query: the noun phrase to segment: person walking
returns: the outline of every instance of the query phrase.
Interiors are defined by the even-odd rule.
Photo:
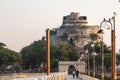
[[[76,74],[77,79],[79,75],[79,71],[77,69]]]
[[[75,76],[75,71],[73,71],[73,79]]]

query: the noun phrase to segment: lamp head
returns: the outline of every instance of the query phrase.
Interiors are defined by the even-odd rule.
[[[84,52],[87,53],[88,53],[88,49]]]
[[[103,29],[101,29],[96,33],[100,36],[102,36],[104,34]]]
[[[96,52],[92,52],[92,55],[96,56],[97,55]]]
[[[91,46],[92,47],[94,47],[94,43],[92,41]]]

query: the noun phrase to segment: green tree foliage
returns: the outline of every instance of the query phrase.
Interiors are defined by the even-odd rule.
[[[45,40],[38,40],[40,41],[35,41],[31,44],[30,45],[23,48],[21,52],[22,53],[23,65],[27,68],[29,68],[30,64],[33,68],[36,67],[37,64],[38,66],[39,67],[41,63],[45,63],[46,61],[46,51],[45,44]],[[74,48],[70,45],[51,45],[51,51],[50,49],[51,53],[50,55],[51,63],[51,68],[57,68],[58,66],[58,62],[61,61],[71,61],[75,60],[74,61],[78,59],[80,55],[76,52],[75,48]]]
[[[96,34],[90,34],[90,37],[92,41],[96,41],[98,39],[98,35]]]
[[[94,47],[91,47],[91,43],[86,44],[84,47],[87,51],[87,48],[90,54],[93,52],[94,49],[97,54],[101,54],[101,47],[100,42],[96,42],[94,45]],[[103,48],[104,54],[108,53],[112,53],[111,52],[110,46],[107,46],[103,41],[102,45],[103,43]]]
[[[54,65],[50,65],[54,68],[59,66],[57,65],[58,63],[58,61],[75,61],[80,57],[79,53],[77,53],[74,47],[70,45],[52,45],[51,48],[51,64],[52,64]],[[52,63],[52,61],[53,61],[53,62]]]
[[[108,69],[110,69],[111,65],[111,54],[107,53],[108,54],[104,54],[104,66]],[[102,65],[102,58],[101,54],[99,54],[95,56],[95,60],[96,62],[95,63],[96,67],[101,67]],[[91,56],[90,59],[90,67],[93,68],[93,56]]]
[[[95,52],[98,53],[100,53],[101,49],[101,46],[100,42],[99,42],[96,40],[100,39],[98,35],[96,34],[90,34],[90,37],[91,39],[94,43]],[[104,51],[104,53],[111,53],[110,46],[107,46],[103,41],[102,43]],[[85,44],[85,49],[88,49],[92,52],[93,49],[91,47],[91,43],[90,43],[86,45]],[[96,41],[96,42],[95,43],[95,41]]]
[[[111,54],[104,54],[104,63],[106,67],[106,68],[110,69],[111,67]]]
[[[90,65],[92,69],[93,67],[93,58],[94,56],[92,55],[93,49],[95,51],[97,55],[95,57],[96,62],[96,66],[99,67],[101,67],[102,63],[101,57],[102,57],[101,53],[101,49],[100,42],[96,42],[94,45],[94,47],[91,47],[91,43],[86,44],[84,47],[87,51],[88,49],[88,52],[90,56]],[[107,46],[103,41],[102,45],[103,43],[103,48],[104,52],[103,50],[104,56],[104,67],[105,65],[107,69],[108,68],[109,69],[111,65],[110,63],[111,61],[110,62],[111,58],[111,52],[110,47],[107,47]]]
[[[4,67],[10,65],[20,65],[21,63],[21,57],[20,53],[18,53],[9,49],[5,48],[6,45],[4,43],[0,43],[0,68],[4,66]]]
[[[23,66],[24,64],[25,68],[29,68],[31,66],[32,67],[36,67],[40,66],[41,61],[42,62],[45,62],[45,52],[46,54],[45,48],[46,50],[45,45],[45,41],[43,40],[38,40],[40,41],[35,41],[31,44],[28,46],[24,47],[21,51],[23,62]]]
[[[6,46],[6,44],[0,42],[0,47],[2,47]]]
[[[50,30],[50,35],[56,35],[57,31],[55,30]]]
[[[117,65],[120,65],[120,54],[117,54],[116,57],[117,60],[116,61]]]

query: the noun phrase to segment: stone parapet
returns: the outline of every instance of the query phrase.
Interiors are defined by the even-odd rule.
[[[44,73],[45,74],[37,73],[13,73],[12,75],[0,76],[0,80],[65,80],[66,77],[68,73],[66,72],[56,72],[54,73],[49,74],[51,75],[47,75]]]

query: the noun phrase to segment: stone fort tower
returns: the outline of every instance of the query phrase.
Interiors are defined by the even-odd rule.
[[[79,15],[81,14],[77,13],[72,12],[72,13],[69,14],[71,15],[63,16],[63,21],[61,26],[60,27],[60,28],[55,29],[56,33],[55,35],[51,35],[51,43],[54,44],[66,44],[70,43],[68,44],[73,44],[79,52],[84,52],[83,46],[87,43],[91,41],[90,34],[96,34],[99,28],[97,25],[87,25],[88,21],[87,23],[87,17],[85,16],[81,16]]]

